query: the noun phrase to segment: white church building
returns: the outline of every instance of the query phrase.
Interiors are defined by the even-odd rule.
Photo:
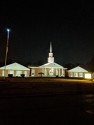
[[[68,68],[65,68],[62,66],[54,62],[54,59],[52,49],[52,44],[50,41],[50,50],[48,58],[48,62],[47,63],[40,66],[36,67],[29,66],[30,70],[30,76],[33,77],[41,77],[39,76],[46,77],[57,77],[55,76],[61,77],[65,77],[65,70]]]

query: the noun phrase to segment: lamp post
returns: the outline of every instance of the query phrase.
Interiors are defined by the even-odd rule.
[[[4,79],[6,76],[6,65],[7,59],[8,49],[9,39],[9,35],[10,29],[6,29],[7,33],[7,40],[6,47],[5,60],[5,64],[4,75]]]

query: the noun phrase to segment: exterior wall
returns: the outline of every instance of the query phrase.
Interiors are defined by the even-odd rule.
[[[63,76],[64,78],[65,74],[65,70],[64,69],[54,68],[53,69],[53,73],[51,76],[50,72],[51,68],[32,68],[29,70],[13,70],[14,74],[13,76],[16,77],[17,75],[17,71],[21,71],[21,74],[25,74],[25,72],[27,72],[27,76],[24,77],[30,77],[28,76],[33,77],[42,77],[40,76],[47,77],[57,77],[55,76],[62,77]],[[8,77],[9,71],[13,71],[11,70],[6,70],[6,72],[5,76]],[[3,70],[0,70],[0,77],[5,77],[3,76],[2,75]],[[34,73],[34,75],[32,75],[32,70],[36,71]],[[42,73],[44,74],[41,74]]]
[[[42,77],[40,76],[47,77],[53,77],[60,76],[58,77],[65,76],[65,70],[64,69],[56,68],[32,68],[30,69],[30,73],[31,75],[29,76],[34,77]]]
[[[68,72],[68,76],[71,77],[84,78],[85,72]]]
[[[19,76],[22,74],[25,74],[23,73],[27,72],[25,77],[29,77],[30,73],[30,70],[10,70],[6,70],[5,75],[7,78],[9,73],[10,75],[12,71],[13,71],[13,76],[16,77],[17,75],[17,71],[21,71],[21,74]],[[3,76],[2,75],[2,74],[4,70],[0,70],[0,77],[5,77]]]
[[[0,69],[0,77],[4,77],[4,74],[7,78],[8,74],[8,70],[7,70],[4,72],[5,71]]]

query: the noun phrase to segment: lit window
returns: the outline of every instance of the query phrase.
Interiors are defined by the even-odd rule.
[[[86,79],[91,79],[91,73],[86,73],[85,76]]]

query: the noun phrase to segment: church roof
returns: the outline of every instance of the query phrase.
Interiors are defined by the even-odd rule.
[[[54,62],[55,63],[47,63],[38,67],[42,68],[52,68],[50,67],[55,68],[64,68],[64,67]]]
[[[30,69],[22,65],[15,62],[16,63],[14,63],[7,65],[6,64],[6,69],[13,70],[30,70]],[[1,67],[0,68],[1,69],[5,69],[5,66]]]
[[[79,66],[76,67],[72,69],[68,70],[68,72],[88,72],[88,71]]]

